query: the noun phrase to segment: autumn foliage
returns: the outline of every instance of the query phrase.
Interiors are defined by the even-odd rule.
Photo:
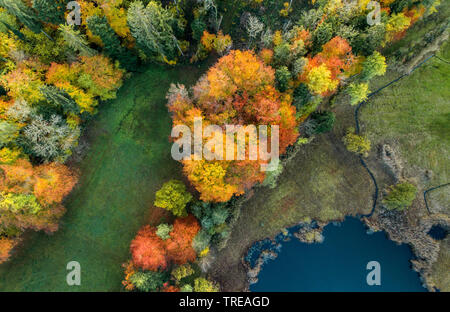
[[[313,57],[308,59],[308,63],[306,68],[298,78],[300,82],[305,82],[311,92],[324,96],[332,94],[336,89],[339,84],[341,78],[347,76],[352,67],[356,65],[356,59],[352,53],[352,49],[347,40],[337,36],[333,38],[323,46],[322,51]]]
[[[219,60],[197,83],[193,88],[193,96],[190,98],[183,86],[172,87],[168,95],[168,106],[172,116],[174,125],[183,124],[193,128],[193,117],[202,117],[204,126],[211,124],[218,125],[224,129],[226,125],[279,125],[279,150],[280,154],[284,153],[287,147],[295,142],[298,135],[295,117],[295,109],[291,104],[291,97],[276,90],[274,70],[268,66],[252,52],[234,50]],[[229,200],[233,194],[239,195],[256,183],[264,180],[265,174],[260,169],[260,165],[267,162],[260,159],[248,161],[248,148],[245,160],[183,160],[183,170],[191,182],[201,194],[201,199],[205,201],[221,202]],[[223,137],[217,139],[225,142]]]
[[[134,265],[142,269],[151,271],[166,270],[169,265],[174,264],[180,265],[196,259],[196,254],[192,246],[192,241],[200,229],[200,226],[194,216],[190,215],[185,218],[177,218],[173,226],[173,229],[170,234],[170,239],[164,240],[156,235],[156,228],[146,225],[140,230],[131,244],[130,248]]]
[[[19,159],[10,164],[0,164],[0,262],[5,261],[9,255],[9,251],[16,243],[21,233],[28,229],[31,229],[36,231],[43,230],[47,232],[53,232],[57,230],[59,218],[64,214],[65,209],[61,204],[64,198],[73,188],[77,181],[77,175],[67,167],[62,164],[56,163],[52,163],[34,166],[27,160],[23,159]]]

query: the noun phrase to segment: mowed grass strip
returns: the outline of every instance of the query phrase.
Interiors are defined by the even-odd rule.
[[[150,216],[160,216],[156,211],[151,211],[155,192],[166,180],[181,177],[180,165],[171,158],[169,137],[171,128],[171,122],[166,106],[165,96],[171,82],[180,82],[189,86],[194,84],[206,67],[184,66],[173,68],[154,65],[129,79],[119,91],[116,99],[102,104],[99,113],[88,127],[90,149],[80,165],[81,178],[77,187],[66,200],[67,213],[62,219],[60,229],[54,234],[50,236],[40,233],[30,233],[25,242],[10,261],[0,266],[0,291],[120,291],[123,274],[122,264],[129,258],[129,244],[140,227],[150,221],[157,223],[161,220],[150,220]],[[66,264],[74,260],[81,264],[81,286],[68,286],[66,282]]]

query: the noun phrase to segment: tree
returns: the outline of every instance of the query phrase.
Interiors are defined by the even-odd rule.
[[[205,123],[214,124],[223,127],[227,125],[240,125],[244,127],[248,125],[277,125],[279,129],[279,151],[282,155],[287,147],[295,142],[298,135],[297,124],[295,117],[295,109],[291,104],[291,96],[278,93],[275,87],[275,74],[273,69],[267,66],[252,52],[235,50],[220,59],[193,88],[192,99],[178,88],[179,92],[169,94],[168,106],[173,118],[173,125],[184,124],[193,127],[193,118],[202,117]],[[249,151],[246,147],[244,160],[213,160],[186,158],[182,160],[183,171],[191,183],[200,193],[200,199],[204,201],[221,202],[227,201],[234,195],[240,195],[255,184],[264,180],[264,174],[261,170],[261,166],[269,162],[260,158],[253,160],[249,160]],[[234,141],[234,149],[236,152],[238,143]]]
[[[147,272],[137,272],[133,274],[130,278],[131,283],[135,286],[137,290],[146,292],[157,291],[161,289],[167,280],[166,274],[161,272],[145,271]]]
[[[41,230],[48,232],[56,231],[58,219],[62,216],[65,210],[62,206],[56,205],[45,207],[40,204],[34,195],[30,194],[19,194],[2,192],[0,195],[0,228],[16,228],[20,233],[28,229]]]
[[[249,46],[251,46],[253,42],[260,34],[263,30],[264,28],[264,24],[260,22],[258,18],[252,15],[250,15],[246,24],[246,30],[248,35],[250,39]]]
[[[373,54],[368,57],[367,58],[363,63],[363,68],[361,74],[362,78],[365,80],[369,80],[376,76],[382,76],[386,72],[386,68],[387,66],[385,60],[386,60],[384,56],[382,55],[377,51],[376,50]]]
[[[200,230],[200,226],[194,216],[190,215],[184,218],[177,218],[174,223],[173,230],[170,234],[170,238],[164,242],[166,243],[167,254],[170,260],[171,261],[176,264],[181,265],[186,263],[195,261],[196,257],[196,253],[192,246],[194,238]]]
[[[282,66],[276,70],[275,77],[276,77],[277,89],[281,92],[285,92],[289,87],[289,83],[291,79],[291,75],[289,70],[286,66]]]
[[[0,264],[8,260],[9,259],[11,250],[13,249],[16,244],[14,240],[6,237],[0,237]]]
[[[49,161],[55,160],[64,161],[71,153],[71,149],[76,143],[80,134],[80,130],[77,128],[73,129],[68,126],[59,115],[52,115],[48,120],[41,115],[36,115],[33,119],[24,129],[23,133],[25,141],[25,146],[29,151],[32,154],[44,160]]]
[[[50,37],[45,32],[35,33],[27,28],[23,28],[22,32],[25,37],[25,40],[20,41],[18,45],[20,49],[24,50],[28,54],[33,56],[37,56],[42,63],[47,64],[54,62],[61,62],[66,60],[67,54],[67,49],[65,45],[62,37],[57,33],[54,39]]]
[[[39,90],[39,87],[43,85],[43,73],[47,67],[38,62],[29,60],[19,63],[15,69],[4,75],[0,81],[8,91],[8,96],[15,99],[22,98],[30,104],[33,105],[44,99],[43,96]]]
[[[132,2],[129,8],[127,18],[131,33],[136,40],[138,46],[146,54],[157,57],[166,62],[173,61],[176,57],[178,52],[182,53],[177,39],[175,36],[175,27],[182,29],[175,17],[170,11],[165,9],[158,2],[151,0],[145,8],[141,1]]]
[[[318,112],[313,112],[311,115],[312,120],[314,120],[315,124],[314,130],[314,134],[326,133],[332,130],[335,120],[335,115],[333,112],[329,111],[316,111]]]
[[[195,272],[191,265],[188,263],[186,263],[186,264],[178,266],[174,269],[172,270],[171,275],[176,282],[178,284],[182,279],[190,276],[194,274]]]
[[[63,0],[33,0],[32,5],[35,12],[37,12],[37,18],[42,21],[48,23],[56,24],[56,25],[64,23],[64,15],[66,4],[69,1]]]
[[[369,92],[369,88],[368,83],[352,83],[348,86],[347,91],[350,96],[351,100],[351,105],[355,105],[358,104],[363,101],[367,100]]]
[[[164,270],[167,268],[168,262],[166,250],[164,245],[164,241],[157,236],[155,229],[148,226],[144,226],[137,234],[135,238],[131,243],[130,248],[132,256],[133,262],[135,265],[145,270],[157,271],[158,270]]]
[[[331,76],[331,72],[324,63],[318,67],[314,67],[308,72],[307,77],[306,85],[307,85],[310,91],[316,94],[325,94],[336,89],[338,82],[334,80],[332,80]]]
[[[89,28],[93,34],[100,37],[104,45],[104,50],[105,54],[114,59],[118,60],[125,69],[131,70],[135,69],[137,64],[137,57],[128,50],[120,44],[120,40],[119,38],[109,24],[105,16],[101,17],[94,15],[88,19],[87,23]]]
[[[368,152],[370,151],[371,145],[370,141],[367,138],[363,136],[358,135],[354,133],[354,129],[350,128],[349,128],[346,135],[344,136],[343,141],[346,146],[347,149],[351,152],[353,152],[358,154],[367,156]]]
[[[175,180],[171,180],[163,185],[161,189],[156,192],[155,206],[166,209],[170,211],[176,216],[187,216],[186,206],[192,199],[192,195],[186,191],[186,187],[181,181]]]
[[[201,277],[194,279],[194,291],[197,292],[217,292],[219,291],[219,287],[212,282],[202,277]]]
[[[332,26],[328,23],[327,22],[323,22],[316,28],[313,34],[313,53],[315,53],[319,52],[322,48],[322,46],[332,38],[333,32]]]
[[[14,101],[14,103],[7,109],[6,114],[8,117],[9,121],[15,121],[21,123],[27,122],[32,114],[34,113],[34,109],[24,100],[19,98]]]
[[[195,237],[193,241],[193,246],[194,250],[198,253],[200,253],[204,250],[209,246],[211,242],[212,236],[213,235],[208,232],[208,229],[203,229],[199,231],[199,232]]]
[[[57,107],[62,109],[64,113],[79,113],[79,108],[74,100],[63,90],[51,85],[45,85],[39,88],[39,89],[49,103],[50,103]]]
[[[62,164],[56,163],[51,163],[38,166],[35,170],[35,176],[36,182],[34,186],[34,194],[39,201],[45,205],[49,205],[57,203],[61,203],[65,196],[69,194],[77,182],[77,176],[67,167]]]
[[[4,8],[11,14],[17,17],[19,21],[34,32],[37,33],[41,31],[41,26],[38,21],[34,12],[21,0],[0,0],[0,6]]]
[[[410,207],[417,194],[417,188],[412,184],[408,182],[397,183],[395,186],[390,186],[388,193],[383,199],[383,203],[387,209],[391,210],[395,210],[402,211]]]
[[[411,22],[411,18],[410,18],[403,13],[399,13],[397,14],[393,13],[390,17],[386,24],[386,42],[392,41],[398,33],[400,33],[404,31],[410,26]]]
[[[81,55],[86,56],[92,56],[97,53],[95,50],[90,48],[87,40],[83,34],[81,34],[79,30],[74,29],[73,25],[65,25],[61,24],[58,28],[67,46],[77,52]]]
[[[130,246],[133,262],[136,266],[146,270],[156,271],[160,270],[164,270],[171,264],[182,265],[186,263],[195,261],[196,257],[196,253],[192,246],[192,242],[200,227],[194,216],[190,215],[184,218],[177,218],[173,225],[173,230],[169,233],[170,237],[164,240],[156,234],[157,229],[149,226],[144,226],[137,234]]]
[[[13,140],[18,136],[19,132],[19,127],[14,123],[8,121],[0,120],[0,147],[1,147],[7,144]]]
[[[192,33],[192,37],[199,42],[203,34],[207,27],[205,22],[200,18],[196,18],[191,24]]]

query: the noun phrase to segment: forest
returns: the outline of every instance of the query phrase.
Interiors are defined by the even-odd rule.
[[[182,66],[202,66],[207,69],[192,86],[173,82],[166,91],[165,108],[171,119],[169,126],[186,125],[194,131],[193,118],[200,117],[206,125],[264,125],[279,126],[279,155],[286,155],[308,143],[312,136],[330,131],[336,121],[336,115],[323,105],[343,93],[349,105],[356,105],[366,100],[373,89],[371,79],[385,75],[388,61],[382,52],[401,39],[416,22],[439,11],[440,0],[380,0],[376,21],[369,0],[305,0],[301,1],[261,0],[238,1],[212,0],[92,0],[79,0],[69,9],[67,0],[0,0],[0,262],[14,262],[14,252],[26,247],[26,233],[43,231],[47,234],[56,233],[65,211],[65,199],[81,182],[81,173],[73,157],[82,147],[83,134],[89,131],[89,125],[108,108],[123,86],[146,67],[161,66],[169,71]],[[282,163],[276,171],[264,172],[259,167],[268,160],[197,160],[193,157],[180,161],[180,174],[160,182],[153,201],[145,204],[165,211],[163,223],[156,219],[142,226],[129,244],[129,259],[123,263],[123,289],[127,291],[198,292],[218,292],[221,286],[206,273],[214,260],[213,251],[227,242],[240,209],[239,198],[256,185],[273,185],[283,170]],[[349,128],[342,140],[349,151],[364,157],[372,149],[368,137]],[[394,209],[402,210],[412,201],[411,194],[400,194],[402,187],[415,194],[414,185],[400,184],[385,200]],[[150,143],[157,138],[145,137]]]

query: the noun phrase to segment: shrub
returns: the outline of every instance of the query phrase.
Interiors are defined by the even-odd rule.
[[[388,193],[388,195],[383,198],[383,203],[387,209],[391,210],[395,210],[402,211],[410,207],[412,203],[416,196],[417,190],[416,186],[408,182],[403,182],[394,186],[390,186]]]
[[[320,112],[315,112],[311,114],[311,118],[315,121],[315,125],[314,129],[313,134],[317,134],[324,133],[331,131],[333,127],[335,120],[335,115],[333,112],[329,111],[324,111],[322,112],[318,111]]]
[[[354,129],[350,128],[345,136],[344,135],[343,141],[349,151],[355,153],[366,156],[370,150],[371,146],[370,142],[366,137],[358,135],[354,133]]]

